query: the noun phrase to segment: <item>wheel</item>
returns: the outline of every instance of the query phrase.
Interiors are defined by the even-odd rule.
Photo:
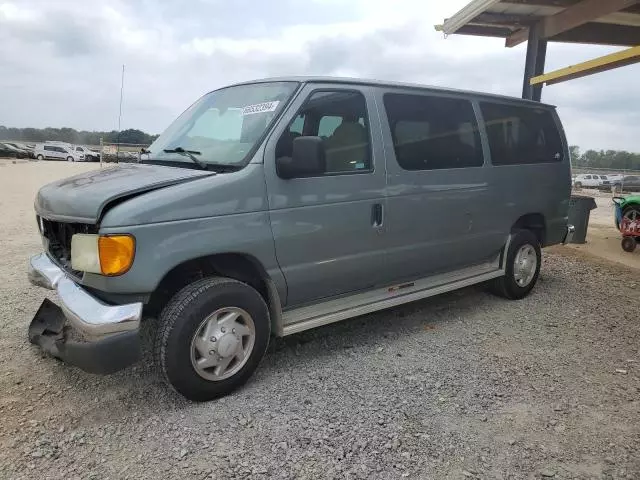
[[[533,288],[537,281],[539,274],[541,263],[541,249],[537,238],[530,230],[518,230],[512,236],[506,256],[506,264],[505,275],[494,280],[490,286],[493,293],[508,299],[521,299],[527,296]]]
[[[624,251],[628,252],[632,252],[635,250],[637,243],[636,239],[633,237],[623,237],[621,242],[621,246]]]
[[[640,221],[640,205],[631,205],[626,207],[622,213],[622,216],[632,221]],[[636,242],[640,241],[640,236],[635,237]]]
[[[44,160],[44,156],[41,154],[40,154],[36,156],[37,160],[42,161]]]
[[[68,156],[66,160],[69,162],[73,162],[75,161],[73,157],[69,156]]]
[[[613,189],[612,190],[614,193],[618,193],[622,191],[622,185],[619,183],[617,183],[613,185]]]
[[[161,313],[154,348],[155,361],[167,382],[179,393],[192,401],[207,401],[227,394],[244,384],[256,369],[267,348],[270,335],[270,320],[268,308],[262,296],[247,284],[229,278],[209,277],[197,281],[185,287],[172,298]]]
[[[575,187],[579,189],[580,188],[582,188],[582,183],[580,182],[576,182],[574,185]]]
[[[623,217],[628,219],[632,221],[636,220],[640,220],[640,205],[631,205],[627,207],[626,207],[622,213]]]

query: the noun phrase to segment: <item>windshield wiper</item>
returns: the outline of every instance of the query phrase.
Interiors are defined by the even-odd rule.
[[[201,169],[206,170],[208,169],[207,165],[196,158],[195,155],[201,155],[201,152],[197,151],[190,150],[186,150],[181,147],[176,147],[172,149],[164,149],[163,151],[166,153],[176,153],[187,157],[200,167]]]

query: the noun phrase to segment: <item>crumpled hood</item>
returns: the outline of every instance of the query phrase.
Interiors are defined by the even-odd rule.
[[[43,217],[53,220],[94,224],[98,222],[105,208],[110,203],[125,197],[130,197],[161,188],[216,174],[214,172],[173,167],[139,164],[120,164],[117,166],[91,171],[48,184],[41,188],[36,196],[35,205],[36,212]]]

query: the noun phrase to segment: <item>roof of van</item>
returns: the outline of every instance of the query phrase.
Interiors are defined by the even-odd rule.
[[[346,77],[314,76],[290,76],[286,77],[276,77],[259,79],[233,84],[236,85],[242,85],[258,83],[275,82],[283,82],[287,81],[291,82],[312,83],[331,83],[353,85],[362,85],[392,88],[415,89],[427,90],[435,92],[469,95],[498,100],[521,103],[545,107],[556,108],[555,105],[524,99],[518,97],[482,92],[441,87],[413,83]]]

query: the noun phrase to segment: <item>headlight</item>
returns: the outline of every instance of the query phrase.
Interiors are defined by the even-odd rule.
[[[135,252],[135,238],[130,235],[108,235],[76,234],[72,236],[71,249],[71,266],[75,270],[111,276],[116,276],[127,272],[133,263]]]

